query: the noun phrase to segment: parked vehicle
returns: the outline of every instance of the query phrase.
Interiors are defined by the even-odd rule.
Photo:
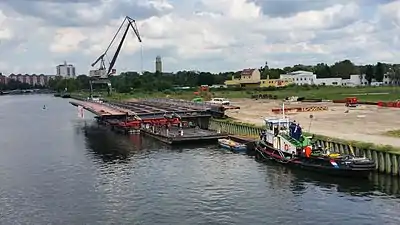
[[[210,102],[209,100],[209,103],[216,104],[226,105],[230,105],[230,101],[224,98],[212,98]]]

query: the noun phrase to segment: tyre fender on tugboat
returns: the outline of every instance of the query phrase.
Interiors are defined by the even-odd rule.
[[[312,150],[310,146],[307,146],[304,148],[304,152],[307,158],[309,158],[311,156]]]

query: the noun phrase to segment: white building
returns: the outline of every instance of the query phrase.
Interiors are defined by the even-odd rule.
[[[316,74],[306,71],[293,71],[295,72],[290,72],[286,74],[282,74],[280,75],[280,79],[288,79],[292,78],[295,84],[298,85],[303,85],[307,84],[308,85],[314,85],[317,79]]]
[[[389,74],[390,73],[386,73],[384,76],[382,83],[384,85],[400,85],[400,83],[397,82],[399,81],[393,80],[392,80]]]
[[[65,78],[75,78],[76,76],[75,67],[73,65],[69,64],[68,65],[66,61],[63,63],[65,64],[59,65],[56,67],[57,72],[57,76],[61,76]]]
[[[317,85],[335,86],[341,86],[342,84],[342,78],[318,78],[316,79],[314,84]]]
[[[342,85],[344,86],[348,86],[352,87],[357,86],[364,86],[368,85],[368,82],[365,77],[366,77],[365,74],[359,75],[355,74],[357,75],[350,75],[350,78],[348,79],[343,79],[342,81]]]
[[[339,86],[343,85],[342,82],[342,78],[317,78],[317,75],[311,72],[305,71],[295,71],[289,73],[280,75],[280,79],[287,79],[292,78],[295,84],[298,85],[320,85],[335,86]]]
[[[348,79],[343,79],[343,86],[365,86],[369,85],[365,74],[361,74],[363,75],[350,75],[350,78]],[[382,82],[378,82],[374,79],[371,80],[371,86],[393,85],[397,85],[391,79],[388,73],[384,75],[383,80]]]

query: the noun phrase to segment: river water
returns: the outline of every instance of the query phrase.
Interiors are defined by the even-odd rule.
[[[271,163],[260,163],[248,156],[235,154],[221,150],[214,146],[172,148],[138,135],[128,136],[118,135],[96,124],[89,113],[85,113],[85,119],[78,118],[76,108],[70,105],[67,99],[56,98],[49,95],[28,95],[24,96],[0,96],[0,224],[204,224],[400,224],[400,201],[399,180],[387,176],[375,175],[368,181],[357,181],[322,176],[293,170]]]

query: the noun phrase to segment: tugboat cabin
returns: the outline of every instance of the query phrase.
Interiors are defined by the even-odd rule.
[[[289,128],[291,124],[294,124],[288,118],[284,119],[283,118],[279,119],[277,118],[273,118],[271,119],[265,119],[266,131],[275,135],[276,136],[279,134],[289,134]]]
[[[269,119],[265,119],[266,133],[264,137],[264,141],[271,144],[276,148],[282,150],[286,150],[280,146],[284,146],[286,142],[289,146],[289,150],[293,151],[295,149],[300,148],[300,149],[311,144],[309,138],[302,135],[302,130],[299,124],[297,124],[293,121],[291,121],[287,118],[271,118]]]

